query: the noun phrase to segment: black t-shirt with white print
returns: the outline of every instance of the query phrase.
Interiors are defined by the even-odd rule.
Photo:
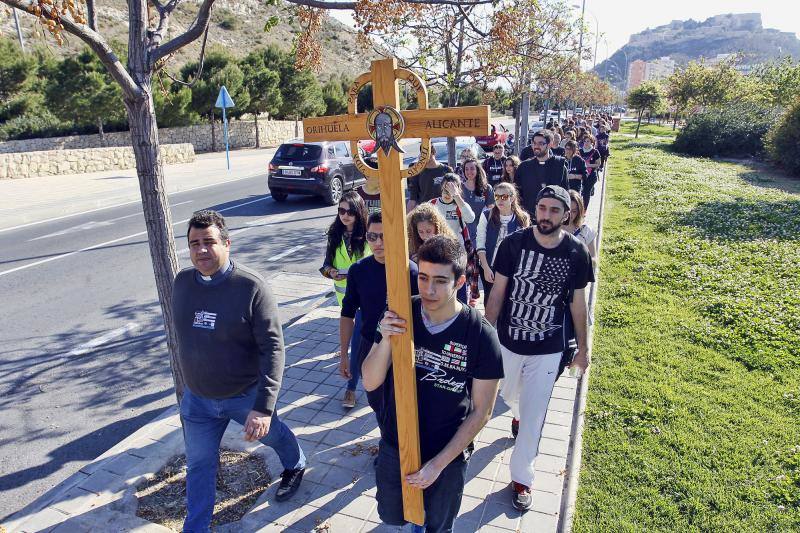
[[[472,401],[471,391],[473,379],[493,380],[503,378],[502,356],[496,332],[484,318],[480,316],[480,332],[470,334],[470,325],[477,317],[470,318],[470,314],[479,312],[465,305],[456,319],[442,331],[433,335],[423,323],[420,297],[413,297],[412,302],[413,327],[421,454],[423,462],[432,459],[448,444],[470,412]],[[382,438],[393,446],[398,447],[398,438],[393,375],[391,366],[383,385],[367,394],[370,405],[376,413]],[[375,339],[376,344],[383,338],[378,330]],[[478,344],[472,347],[471,342]]]
[[[522,355],[538,355],[562,352],[565,348],[567,340],[564,325],[566,307],[571,302],[573,290],[585,288],[588,283],[595,280],[587,247],[572,235],[566,234],[559,245],[551,249],[541,246],[536,240],[533,227],[517,231],[504,239],[499,248],[493,265],[496,272],[508,278],[507,290],[501,315],[498,319],[497,328],[500,343],[509,350]]]

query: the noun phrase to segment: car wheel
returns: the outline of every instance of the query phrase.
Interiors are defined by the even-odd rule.
[[[330,179],[327,191],[324,193],[323,197],[326,203],[330,205],[337,205],[342,198],[344,186],[342,178],[338,176],[334,176]]]
[[[281,203],[286,201],[288,196],[288,193],[278,190],[272,190],[271,195],[274,201],[279,202]]]

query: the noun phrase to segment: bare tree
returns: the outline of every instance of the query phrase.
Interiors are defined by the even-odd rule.
[[[63,43],[62,31],[83,40],[98,57],[121,88],[129,125],[158,296],[163,315],[172,372],[178,400],[183,394],[183,379],[177,354],[177,342],[173,319],[172,298],[172,283],[178,269],[172,222],[167,200],[163,163],[159,154],[159,141],[153,94],[153,77],[176,52],[201,37],[208,29],[214,0],[204,0],[200,3],[196,18],[186,30],[173,38],[168,39],[171,18],[184,0],[128,0],[128,51],[127,66],[123,64],[98,30],[95,0],[0,0],[4,4],[27,12],[37,18],[59,44]],[[492,0],[389,0],[384,4],[370,0],[347,1],[285,0],[291,4],[309,9],[353,10],[364,21],[383,20],[390,11],[385,6],[394,6],[398,9],[413,9],[426,5],[469,6],[488,3]]]

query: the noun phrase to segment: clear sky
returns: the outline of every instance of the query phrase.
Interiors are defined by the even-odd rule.
[[[586,24],[593,28],[598,24],[601,35],[597,56],[598,63],[627,43],[630,35],[677,20],[685,20],[692,19],[702,21],[714,15],[733,13],[761,13],[763,27],[793,32],[800,38],[800,0],[663,0],[659,2],[627,0],[586,0]],[[343,22],[353,24],[349,13],[337,13],[331,13]],[[567,0],[579,9],[582,0]],[[591,62],[584,62],[584,68],[591,67]],[[594,42],[587,43],[594,47]]]
[[[598,22],[601,35],[597,56],[598,63],[626,44],[630,36],[646,29],[666,24],[674,20],[686,20],[691,19],[702,21],[714,15],[733,13],[761,13],[763,27],[791,32],[800,37],[800,0],[669,0],[662,2],[655,2],[600,0],[586,0],[586,24],[593,28]],[[574,0],[571,2],[580,8],[581,0]],[[583,67],[592,66],[586,61]],[[603,38],[608,42],[607,50]]]

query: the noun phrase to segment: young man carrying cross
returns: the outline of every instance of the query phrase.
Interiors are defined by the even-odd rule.
[[[407,483],[424,491],[425,531],[429,533],[449,532],[459,511],[473,439],[490,418],[503,371],[500,350],[496,332],[478,312],[457,300],[456,293],[465,282],[466,254],[458,240],[440,235],[433,237],[421,246],[418,252],[418,283],[420,295],[412,299],[412,313],[422,469],[405,477]],[[405,525],[401,494],[402,488],[390,337],[406,332],[405,321],[390,309],[384,315],[373,346],[362,367],[362,378],[371,406],[375,410],[381,434],[376,469],[378,511],[382,521],[394,525]]]
[[[561,362],[569,339],[565,329],[567,309],[571,313],[578,346],[572,365],[584,370],[588,365],[588,314],[584,288],[594,279],[591,259],[585,245],[562,228],[568,219],[571,202],[568,192],[561,186],[547,185],[537,195],[534,213],[536,225],[514,233],[503,240],[494,260],[494,283],[486,308],[486,320],[496,325],[501,345],[505,378],[501,394],[513,412],[512,432],[517,437],[510,461],[514,508],[526,511],[532,504],[531,492],[534,476],[534,463],[538,454],[540,437],[553,387],[561,369]]]

